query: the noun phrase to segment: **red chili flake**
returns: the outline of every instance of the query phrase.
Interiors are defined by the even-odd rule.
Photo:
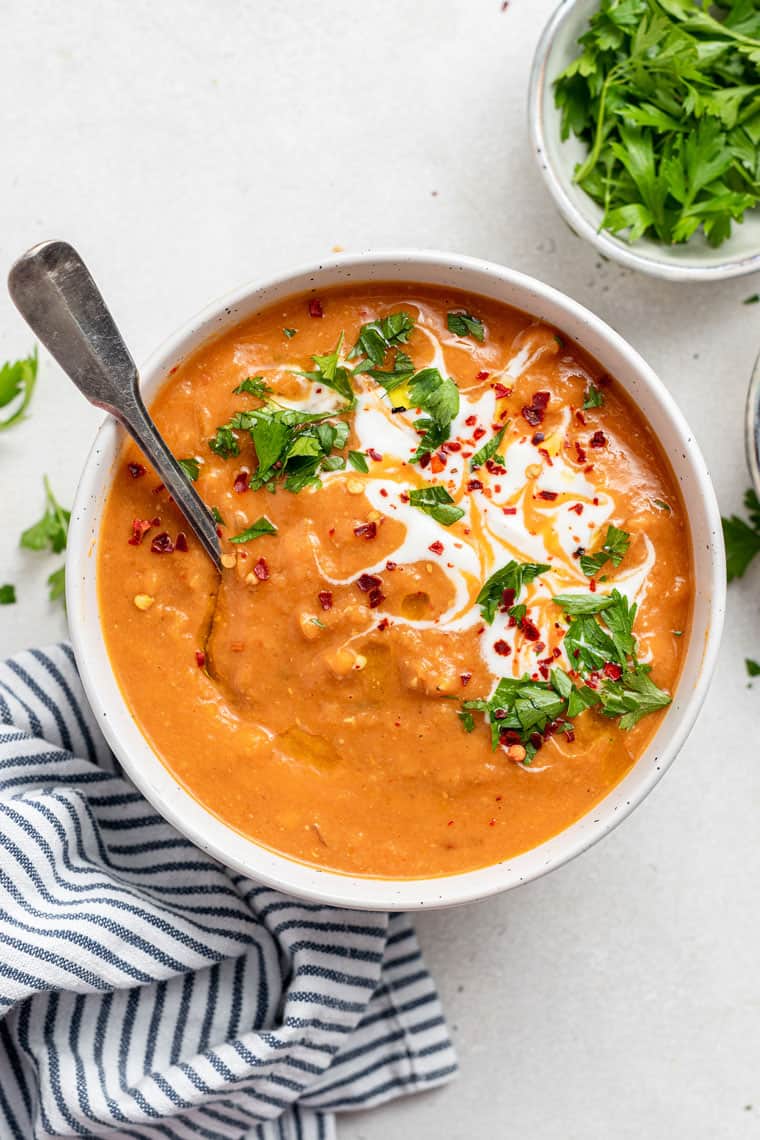
[[[503,720],[507,718],[509,714],[508,714],[507,710],[501,709],[496,709],[493,714],[494,720]],[[506,732],[511,730],[504,730],[504,735],[506,735]]]
[[[458,452],[461,450],[462,444],[458,441],[448,441],[442,444],[441,450],[449,453]]]
[[[426,452],[421,456],[419,461],[420,467],[424,469],[430,464],[431,458],[430,453]]]
[[[177,535],[175,542],[175,549],[180,552],[188,552],[188,545],[187,538],[184,532],[180,531]]]
[[[221,525],[217,524],[215,528],[215,529],[217,536],[221,538],[223,533]]]
[[[204,652],[200,650],[195,650],[195,657],[198,668],[204,668],[206,661],[206,657]]]
[[[585,426],[586,422],[586,418],[581,411],[576,411],[575,416],[578,422]]]
[[[140,545],[145,535],[155,523],[149,520],[143,520],[135,518],[132,523],[132,535],[128,540],[129,544],[136,546]]]
[[[505,640],[500,639],[495,642],[493,647],[496,653],[502,656],[509,656],[511,653],[511,647]]]
[[[540,641],[535,644],[533,648],[535,653],[539,654],[543,652],[546,647],[544,641]]]
[[[367,540],[374,539],[377,534],[377,523],[373,521],[367,523],[361,524],[355,527],[353,532],[355,536],[363,538]]]
[[[386,617],[381,620],[378,624],[377,629],[380,631],[386,631],[389,627],[389,619]]]
[[[386,488],[382,487],[380,489],[380,494],[384,497],[388,497],[388,492]]]
[[[468,481],[466,485],[466,490],[470,492],[483,489],[483,483],[478,479],[473,478]]]
[[[506,468],[490,459],[486,461],[486,467],[489,473],[499,475],[506,474]]]
[[[162,532],[153,539],[151,545],[151,552],[158,554],[170,553],[174,552],[175,547],[170,535],[166,532]]]
[[[507,398],[512,395],[512,388],[505,386],[499,382],[496,382],[492,387],[497,398]]]
[[[438,474],[443,471],[447,464],[447,457],[440,452],[437,452],[431,456],[431,470],[434,474]]]
[[[587,454],[585,450],[581,447],[576,440],[575,446],[577,457],[578,462],[582,464],[586,462]]]
[[[386,562],[386,571],[395,571],[397,567],[397,563],[390,560]]]
[[[410,499],[409,495],[405,492],[400,492],[399,498],[402,503],[409,503]]]
[[[568,743],[571,743],[575,741],[575,732],[571,729],[567,729],[565,732],[565,737]]]
[[[546,665],[541,663],[539,666],[539,672],[541,676],[544,680],[548,679],[549,671]]]
[[[600,430],[594,431],[594,433],[589,442],[590,446],[594,448],[601,448],[607,445],[607,440],[605,434]]]
[[[331,527],[328,531],[328,535],[331,537],[334,536],[335,532],[335,527]]]
[[[492,817],[489,821],[489,826],[493,827],[494,826],[496,825],[496,820],[493,818]]]
[[[368,599],[369,608],[377,608],[385,598],[385,596],[379,588],[374,588],[369,592]]]
[[[268,565],[265,559],[262,556],[256,563],[253,568],[254,575],[261,581],[269,580],[270,574]]]
[[[571,505],[569,509],[574,512],[578,515],[582,515],[584,508],[584,506],[581,502]]]
[[[500,739],[507,744],[517,744],[521,743],[521,740],[519,732],[513,729],[505,729],[500,732]],[[502,720],[506,717],[506,713],[503,714]]]
[[[250,474],[247,470],[243,470],[237,474],[234,480],[233,489],[236,493],[242,493],[249,490],[249,484]]]
[[[589,473],[593,471],[595,466],[591,465],[587,465],[584,469],[584,473]]]
[[[476,380],[485,380],[489,378],[490,373],[485,370],[480,370],[476,375]]]
[[[517,507],[502,507],[502,511],[504,514],[509,516],[516,515],[517,511]]]
[[[464,423],[468,426],[474,426],[477,422],[477,418],[475,414],[468,416]]]
[[[460,676],[460,680],[463,687],[466,687],[472,679],[472,673],[461,673]]]
[[[530,737],[530,742],[537,751],[542,747],[543,740],[539,732],[533,732]]]
[[[539,454],[544,458],[548,466],[553,467],[553,462],[548,450],[540,446],[538,449]]]
[[[620,665],[610,662],[604,664],[603,671],[605,676],[614,681],[620,680],[622,673],[622,669]]]
[[[373,461],[378,462],[382,461],[383,457],[375,448],[366,448],[366,453]]]
[[[357,585],[360,590],[364,592],[368,592],[382,585],[382,579],[377,576],[365,573],[364,573],[357,579]]]
[[[596,592],[597,588],[597,584],[595,579],[591,578],[589,581],[589,588],[592,593]]]
[[[454,820],[449,820],[447,826],[451,827],[452,826],[454,825]]]
[[[439,556],[443,554],[444,548],[443,543],[437,540],[431,544],[428,549],[435,554]]]
[[[329,591],[320,591],[318,594],[318,599],[322,610],[327,611],[331,609],[333,604],[333,594]]]
[[[572,552],[572,558],[579,559],[585,552],[585,548],[582,546],[578,546],[576,550]]]
[[[542,432],[535,432],[530,442],[535,446],[537,446],[545,440],[545,434]]]
[[[598,506],[599,505],[599,501],[598,497],[594,497],[592,501],[594,506]]]
[[[507,608],[511,607],[515,604],[516,596],[515,588],[508,587],[503,590],[501,598],[501,605]]]
[[[538,492],[538,497],[544,500],[549,501],[553,501],[557,499],[558,493],[551,491],[546,490],[542,490]]]
[[[308,308],[309,316],[313,318],[322,318],[324,315],[322,304],[320,299],[316,298],[311,298],[308,303]]]
[[[127,466],[128,471],[133,480],[146,475],[146,468],[141,464],[134,462],[130,462]]]
[[[531,402],[534,407],[545,409],[549,403],[551,394],[547,391],[538,391],[533,394]]]
[[[531,405],[522,407],[521,412],[523,417],[531,426],[536,427],[543,421],[543,412],[540,408],[535,408]]]
[[[520,623],[520,629],[528,640],[533,641],[537,641],[540,636],[540,632],[533,622],[528,617],[523,617]]]
[[[161,494],[160,493],[165,490],[165,486],[163,482],[162,482],[152,489],[152,493],[155,495]]]
[[[482,427],[477,427],[473,433],[473,439],[477,441],[484,437],[486,434],[486,430]]]

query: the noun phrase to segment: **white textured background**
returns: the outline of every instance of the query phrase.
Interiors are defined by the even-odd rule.
[[[599,313],[638,347],[674,392],[706,454],[724,511],[738,508],[747,481],[742,446],[742,401],[760,338],[760,309],[740,302],[760,287],[758,278],[698,286],[660,283],[604,263],[560,221],[532,162],[524,121],[531,53],[554,0],[453,0],[167,0],[3,1],[0,37],[0,270],[40,238],[66,237],[85,254],[138,360],[206,301],[253,277],[324,255],[336,244],[351,249],[408,245],[447,248],[501,261],[549,281]],[[461,1052],[462,1077],[448,1089],[343,1121],[340,1140],[516,1138],[520,1140],[736,1140],[760,1136],[760,732],[760,684],[747,688],[742,658],[760,655],[760,565],[732,591],[722,656],[709,702],[676,766],[643,807],[612,836],[564,870],[499,899],[457,911],[423,916],[418,925]],[[43,471],[68,505],[98,418],[45,357],[30,421],[0,437],[0,581],[17,581],[20,604],[0,610],[0,651],[62,637],[62,611],[47,604],[43,580],[56,562],[17,550],[18,533],[41,513]],[[4,293],[0,293],[0,360],[27,352],[33,341]]]

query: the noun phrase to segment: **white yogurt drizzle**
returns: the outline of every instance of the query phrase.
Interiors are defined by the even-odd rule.
[[[565,407],[560,425],[548,435],[544,445],[551,455],[551,464],[544,462],[527,435],[510,441],[507,434],[500,452],[505,458],[506,474],[487,478],[491,496],[465,489],[470,478],[483,476],[483,469],[473,473],[461,452],[449,453],[447,468],[438,474],[408,462],[420,439],[413,426],[417,413],[413,410],[392,414],[393,400],[368,376],[355,377],[356,403],[351,419],[360,450],[375,449],[398,478],[339,471],[322,474],[323,483],[350,478],[363,481],[365,495],[375,510],[402,523],[406,532],[401,544],[362,572],[382,575],[389,559],[400,565],[432,562],[444,571],[454,590],[449,608],[433,620],[416,620],[375,609],[375,617],[412,628],[459,632],[485,625],[479,644],[482,657],[494,678],[535,673],[537,666],[536,644],[516,636],[507,615],[498,612],[491,627],[485,624],[475,600],[484,580],[510,560],[550,563],[552,568],[525,587],[519,601],[525,603],[545,645],[557,642],[550,632],[558,611],[547,604],[556,593],[588,593],[589,583],[572,553],[580,546],[591,546],[613,515],[614,501],[563,459],[563,444],[572,413]],[[492,437],[498,401],[490,386],[473,397],[460,388],[460,411],[451,428],[451,439],[471,438],[476,426],[486,429],[476,448]],[[445,527],[401,498],[402,493],[425,482],[443,484],[466,514],[454,528]],[[613,586],[634,603],[645,599],[648,578],[655,561],[654,546],[644,535],[645,556],[640,562],[615,573]],[[305,379],[299,398],[278,398],[278,402],[296,409],[340,414],[343,400],[334,392]],[[438,337],[423,303],[410,301],[420,311],[415,325],[429,340],[432,357],[424,363],[446,375],[444,346],[464,347],[462,339]],[[547,345],[526,340],[500,374],[492,373],[490,379],[512,385],[547,352]],[[540,490],[558,493],[557,500],[540,500],[540,510],[560,549],[560,560],[549,553],[541,535],[528,531],[525,506]],[[357,576],[342,578],[329,574],[320,558],[320,540],[313,531],[308,537],[321,575],[332,585],[350,584]],[[297,365],[257,365],[257,372],[296,372]],[[505,640],[512,652],[507,656],[495,652],[494,644]],[[482,537],[464,533],[478,516]],[[431,555],[430,547],[438,541],[445,548],[442,556]],[[540,475],[532,479],[526,469],[541,464]],[[559,666],[571,666],[560,645]],[[503,506],[516,507],[515,515],[504,515]],[[583,503],[582,518],[570,507]]]

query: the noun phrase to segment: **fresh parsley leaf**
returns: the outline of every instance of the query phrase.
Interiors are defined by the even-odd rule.
[[[366,456],[364,453],[353,450],[349,450],[348,455],[348,460],[352,467],[356,470],[366,474],[369,472],[369,468]]]
[[[238,386],[233,389],[233,394],[242,394],[246,393],[263,399],[273,391],[267,384],[262,376],[256,376],[244,379]]]
[[[745,505],[750,517],[749,523],[735,515],[722,519],[723,531],[726,550],[727,570],[727,578],[729,582],[744,575],[750,563],[760,551],[760,504],[754,491],[750,490],[745,493]]]
[[[742,303],[746,305],[760,303],[760,294],[756,293],[751,295],[744,299]]]
[[[239,455],[239,446],[238,439],[229,425],[218,426],[215,436],[208,440],[208,445],[212,452],[225,459]]]
[[[602,391],[591,382],[590,382],[586,391],[583,405],[583,409],[586,410],[600,407],[604,405],[604,395]]]
[[[502,465],[504,461],[502,456],[497,454],[500,447],[508,425],[507,423],[499,429],[495,436],[479,449],[472,457],[470,461],[470,466],[471,470],[475,470],[490,460],[494,460]]]
[[[460,337],[471,336],[479,342],[485,341],[485,330],[482,320],[466,311],[457,312],[449,312],[447,318],[447,327],[451,332]]]
[[[583,670],[593,671],[601,669],[608,662],[618,662],[618,652],[614,641],[603,629],[593,615],[581,614],[573,618],[565,636],[564,648],[573,669],[579,672]]]
[[[364,373],[369,375],[389,393],[406,383],[414,373],[414,366],[410,357],[398,349],[394,354],[390,368],[384,369],[372,366],[371,360],[367,358],[354,368],[354,376]]]
[[[488,623],[492,624],[499,606],[503,604],[502,599],[506,590],[513,591],[512,606],[517,602],[524,586],[550,569],[549,564],[521,563],[511,559],[507,564],[491,575],[483,585],[476,599],[476,604],[480,606],[482,616]]]
[[[224,520],[217,506],[212,506],[210,509],[215,522],[219,525],[225,525]]]
[[[65,566],[62,566],[50,574],[47,579],[47,583],[49,591],[49,600],[54,602],[65,595]]]
[[[584,574],[589,577],[594,577],[609,560],[616,567],[620,565],[630,545],[630,534],[610,524],[601,550],[594,555],[584,554],[580,557],[580,565]]]
[[[295,336],[298,330],[294,328],[283,328],[282,330],[285,337],[291,340]]]
[[[41,519],[22,533],[19,544],[24,548],[37,551],[48,549],[53,553],[59,553],[65,549],[71,513],[60,506],[53,493],[47,476],[44,476],[45,500],[45,513]]]
[[[17,406],[7,418],[0,420],[0,432],[21,421],[32,398],[36,382],[38,369],[38,353],[36,347],[28,357],[11,362],[7,362],[0,366],[0,408],[6,407],[18,398]]]
[[[200,460],[195,456],[190,458],[184,458],[177,461],[179,465],[190,480],[194,482],[199,478],[200,470]]]
[[[17,600],[15,586],[12,584],[0,585],[0,605],[7,605],[16,603]]]
[[[361,326],[357,340],[349,355],[350,360],[365,355],[374,367],[381,367],[389,349],[407,343],[414,328],[414,319],[407,311],[401,310]]]
[[[669,514],[672,513],[672,509],[668,503],[663,500],[659,499],[654,499],[653,502],[655,506],[659,509]]]
[[[451,424],[459,411],[459,391],[454,381],[450,378],[444,378],[436,368],[426,368],[416,373],[408,384],[409,406],[421,409],[426,415],[415,422],[415,428],[421,435],[420,442],[412,460],[417,461],[425,454],[434,450],[449,439]]]
[[[443,485],[431,485],[424,488],[410,491],[409,496],[411,505],[428,515],[441,524],[448,527],[463,517],[465,511],[454,504],[454,500]]]
[[[748,676],[753,677],[760,676],[760,663],[752,659],[747,658],[745,661],[745,665]]]
[[[340,356],[345,334],[341,331],[336,347],[330,354],[316,354],[311,357],[317,368],[313,371],[305,371],[299,373],[315,383],[334,390],[352,406],[355,400],[350,370],[339,364]]]
[[[565,613],[572,616],[584,614],[598,614],[613,604],[612,596],[595,593],[569,593],[571,594],[555,595],[552,600],[563,609]]]
[[[250,526],[238,534],[230,537],[230,542],[237,544],[247,543],[257,538],[267,534],[271,535],[278,534],[277,529],[268,518],[263,516],[258,519]]]
[[[628,730],[633,727],[645,716],[666,707],[672,700],[670,695],[656,686],[649,675],[649,666],[639,665],[636,669],[624,671],[619,681],[605,681],[600,690],[599,694],[603,715],[609,718],[620,718],[619,723],[622,730]]]
[[[466,733],[473,733],[475,726],[475,722],[471,711],[464,709],[457,714]]]

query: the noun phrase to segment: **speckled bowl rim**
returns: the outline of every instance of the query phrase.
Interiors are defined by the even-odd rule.
[[[158,759],[135,722],[116,681],[105,646],[97,602],[96,557],[102,507],[113,476],[124,433],[110,417],[100,427],[84,467],[72,512],[67,563],[67,604],[73,644],[84,687],[102,731],[129,778],[171,825],[215,859],[259,882],[310,901],[361,909],[402,910],[445,907],[473,901],[530,881],[569,861],[606,835],[647,796],[680,750],[703,702],[717,656],[725,604],[725,564],[718,506],[705,463],[688,427],[667,389],[633,348],[589,310],[553,288],[513,270],[473,258],[430,251],[409,250],[347,254],[246,285],[205,309],[165,342],[144,366],[142,387],[148,400],[160,388],[171,368],[211,336],[217,335],[266,305],[297,292],[319,292],[337,284],[388,281],[437,284],[482,294],[515,306],[556,325],[594,355],[621,382],[641,406],[668,453],[687,502],[694,546],[696,598],[694,627],[681,680],[671,705],[653,742],[618,786],[586,815],[557,836],[511,860],[466,873],[436,878],[400,880],[355,877],[297,862],[246,839],[203,807]]]
[[[528,100],[528,126],[535,158],[542,176],[560,213],[573,231],[588,241],[603,255],[629,268],[673,282],[692,282],[725,280],[760,271],[760,250],[728,262],[697,265],[687,265],[674,261],[661,261],[649,256],[635,243],[631,245],[604,230],[598,230],[578,208],[568,193],[566,176],[550,161],[550,151],[546,144],[546,127],[543,108],[546,87],[552,80],[547,74],[549,58],[556,41],[577,4],[587,0],[562,0],[545,27],[537,45],[531,69]]]

